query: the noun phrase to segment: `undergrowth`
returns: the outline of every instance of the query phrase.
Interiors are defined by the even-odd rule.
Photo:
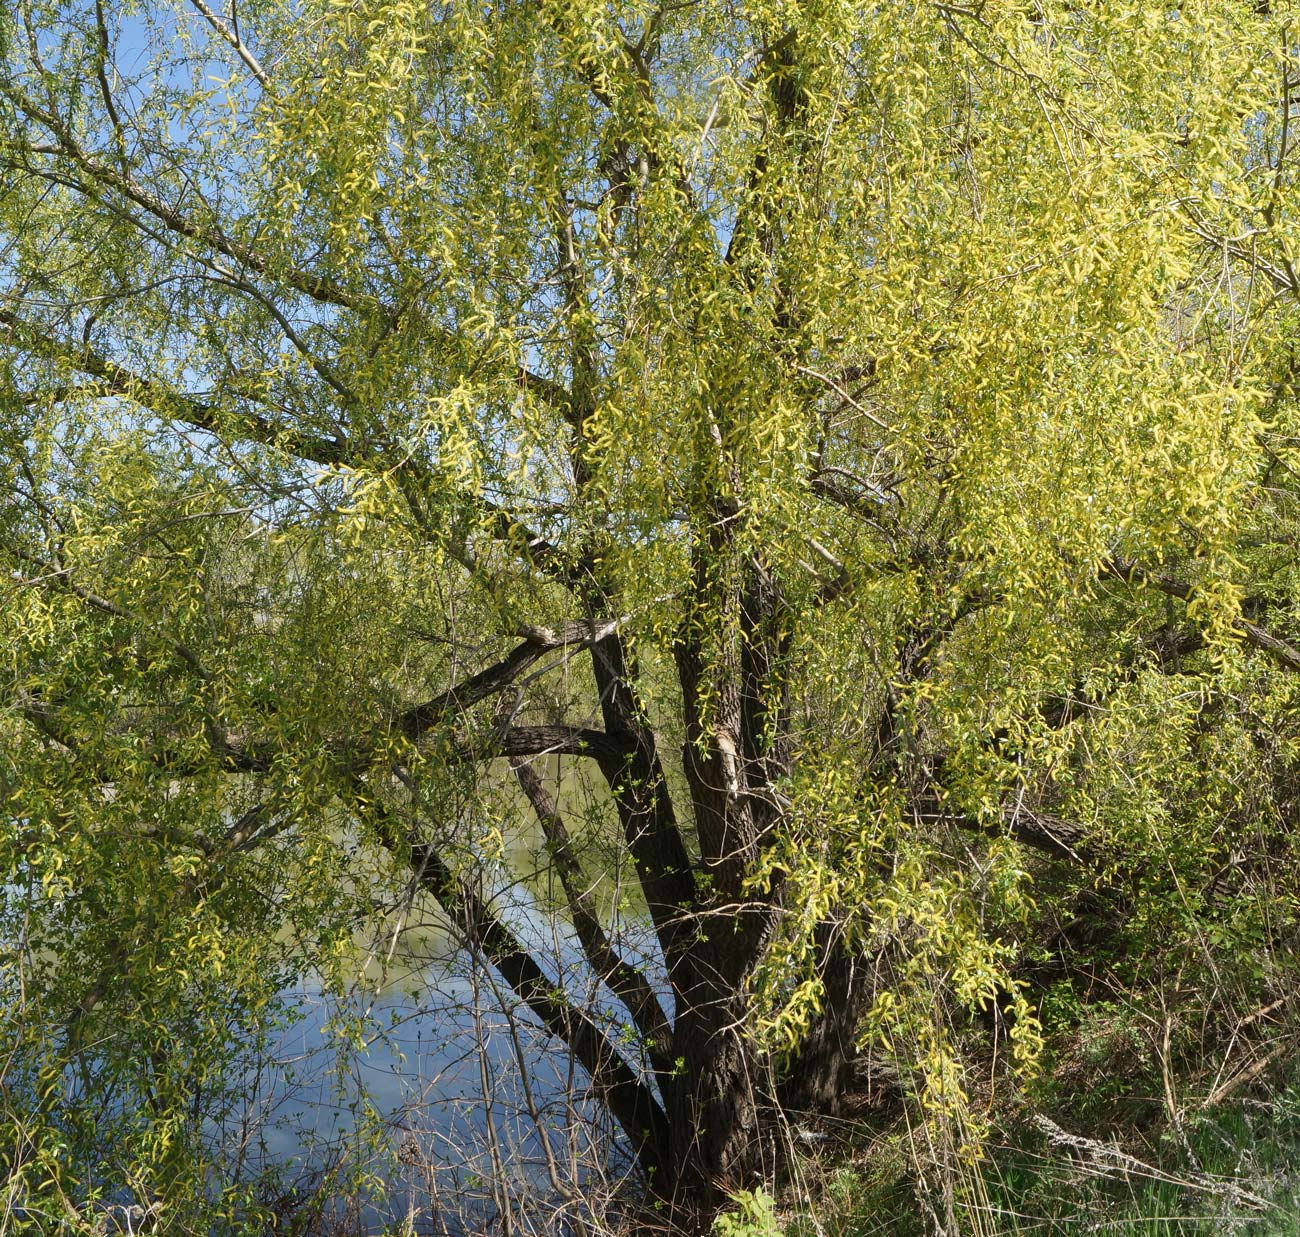
[[[862,1122],[840,1137],[832,1150],[804,1160],[798,1167],[798,1203],[787,1197],[779,1210],[786,1237],[927,1237],[938,1232],[981,1235],[1111,1233],[1142,1235],[1300,1234],[1300,1065],[1290,1064],[1246,1093],[1172,1123],[1153,1123],[1142,1138],[1131,1129],[1123,1135],[1072,1135],[1050,1120],[1023,1117],[1002,1122],[977,1171],[944,1203],[927,1179],[902,1120]],[[729,1233],[770,1232],[756,1226],[730,1228]]]

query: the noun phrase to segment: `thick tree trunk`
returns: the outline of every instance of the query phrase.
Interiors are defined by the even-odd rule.
[[[686,1085],[680,1088],[669,1120],[672,1181],[671,1216],[677,1227],[683,1232],[707,1231],[717,1212],[727,1206],[733,1193],[761,1182],[759,1147],[759,1109],[753,1087],[753,1063],[750,1050],[741,1035],[733,1032],[713,1040],[685,1057]]]
[[[839,940],[833,945],[823,942],[826,959],[822,974],[825,990],[822,1013],[813,1023],[797,1053],[786,1069],[778,1087],[778,1100],[782,1114],[793,1120],[811,1116],[837,1115],[851,1087],[857,1051],[856,1038],[864,1006],[869,995],[868,974],[860,959]]]
[[[764,1178],[762,1126],[771,1105],[760,1084],[760,1061],[748,1025],[749,981],[779,913],[779,888],[762,898],[745,883],[780,814],[773,786],[788,770],[788,716],[781,662],[785,651],[779,591],[760,563],[729,559],[736,513],[721,502],[708,553],[696,557],[695,590],[700,606],[688,614],[674,652],[683,698],[683,764],[699,851],[688,945],[669,968],[676,1008],[672,1041],[673,1071],[662,1087],[669,1134],[667,1181],[657,1189],[676,1232],[704,1233],[737,1191],[757,1186]],[[722,637],[714,644],[710,629]]]
[[[679,1013],[674,1035],[677,1069],[665,1099],[669,1131],[667,1161],[657,1181],[650,1177],[656,1205],[648,1227],[691,1236],[708,1233],[716,1214],[730,1205],[736,1191],[757,1186],[763,1179],[762,1126],[765,1110],[755,1085],[759,1066],[753,1045],[737,1015],[741,1012],[734,996],[723,1003],[699,993],[704,999]]]
[[[679,1011],[672,1040],[678,1068],[664,1100],[669,1131],[666,1159],[660,1182],[653,1182],[658,1209],[649,1224],[690,1236],[709,1233],[713,1219],[738,1190],[753,1188],[771,1177],[783,1142],[778,1123],[837,1113],[850,1089],[855,1057],[855,1032],[868,990],[867,973],[849,949],[828,946],[825,1008],[772,1096],[766,1084],[767,1069],[745,1028],[745,988],[733,989],[723,980],[701,980]]]

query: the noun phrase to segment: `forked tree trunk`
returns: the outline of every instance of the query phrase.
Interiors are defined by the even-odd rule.
[[[680,1062],[677,1079],[666,1098],[670,1145],[667,1165],[650,1176],[654,1203],[644,1223],[647,1231],[707,1234],[717,1213],[728,1206],[737,1190],[751,1189],[770,1179],[790,1138],[787,1125],[838,1112],[852,1085],[856,1032],[866,984],[849,950],[833,949],[824,976],[828,988],[822,1015],[814,1021],[801,1048],[777,1082],[774,1095],[768,1084],[768,1066],[745,1031],[744,994],[699,991],[699,1000],[680,1012],[672,1040]]]

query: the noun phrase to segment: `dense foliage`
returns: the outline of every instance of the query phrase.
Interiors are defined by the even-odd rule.
[[[290,975],[308,968],[342,983],[363,930],[398,935],[414,902],[434,900],[541,1026],[572,1052],[639,1165],[639,1195],[658,1218],[697,1232],[735,1192],[771,1182],[781,1113],[834,1109],[861,1050],[887,1065],[958,1205],[1003,1087],[1027,1087],[1120,990],[1152,1013],[1170,1072],[1234,1019],[1287,990],[1297,907],[1294,846],[1300,674],[1297,535],[1295,37],[1288,13],[1212,0],[1160,8],[1066,3],[571,3],[248,0],[221,13],[204,0],[20,0],[0,13],[0,590],[3,981],[9,1051],[0,1065],[8,1214],[54,1232],[85,1229],[105,1199],[134,1201],[177,1232],[262,1223],[261,1203],[213,1135]],[[529,897],[554,906],[622,1014],[610,1023],[536,955],[503,891],[523,816],[538,829]],[[635,958],[620,940],[638,919],[654,929],[653,957]]]

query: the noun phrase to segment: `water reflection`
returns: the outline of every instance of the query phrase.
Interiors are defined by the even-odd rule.
[[[331,1224],[348,1233],[377,1233],[398,1222],[414,1233],[581,1232],[583,1212],[626,1190],[632,1168],[626,1149],[588,1092],[588,1078],[578,1063],[544,1031],[498,977],[446,932],[431,931],[428,922],[397,937],[382,968],[372,959],[361,980],[347,994],[327,993],[317,981],[284,995],[301,1017],[277,1036],[253,1085],[239,1137],[258,1149],[249,1166],[287,1168],[281,1208],[291,1213],[335,1174],[357,1167],[359,1152],[383,1181],[383,1197],[366,1197],[351,1184],[330,1204]],[[626,1010],[594,982],[568,923],[539,909],[534,898],[516,886],[497,894],[495,906],[565,992],[621,1037],[629,1064],[645,1071]],[[660,970],[648,930],[635,924],[619,924],[623,954],[653,975]]]

